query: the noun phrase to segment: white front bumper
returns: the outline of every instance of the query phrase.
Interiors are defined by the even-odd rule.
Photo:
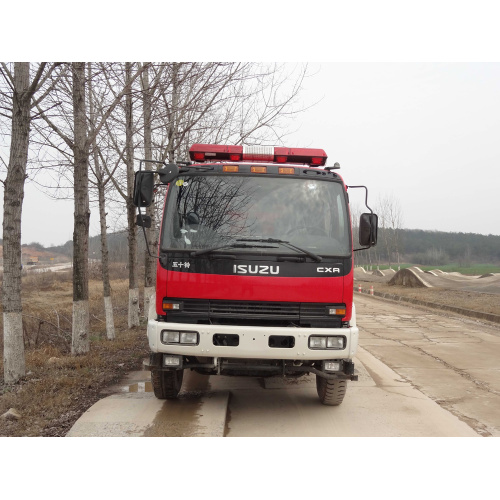
[[[147,333],[151,352],[162,353],[211,357],[263,359],[318,360],[333,359],[352,359],[355,354],[358,345],[359,331],[356,325],[354,308],[350,328],[302,328],[280,327],[264,327],[221,325],[208,325],[160,322],[152,319],[148,321]],[[162,330],[185,331],[195,331],[199,333],[199,345],[168,345],[161,342],[161,334]],[[309,337],[314,335],[341,335],[346,337],[346,346],[343,350],[323,349],[309,349]],[[269,335],[294,336],[295,344],[293,348],[283,348],[269,347]],[[239,334],[239,346],[217,346],[213,344],[213,334]]]

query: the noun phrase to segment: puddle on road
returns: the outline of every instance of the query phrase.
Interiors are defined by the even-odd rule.
[[[202,415],[202,405],[201,394],[181,393],[178,400],[166,400],[161,410],[159,410],[151,426],[145,430],[143,437],[193,437],[198,435],[199,430],[199,420]]]
[[[158,412],[151,426],[145,431],[144,436],[155,437],[190,437],[199,435],[203,430],[200,426],[200,418],[202,415],[202,397],[207,396],[210,390],[209,377],[205,375],[201,375],[195,372],[185,372],[181,391],[177,400],[165,400],[163,406]],[[129,392],[153,392],[153,390],[151,382],[139,382],[141,383],[129,385]]]

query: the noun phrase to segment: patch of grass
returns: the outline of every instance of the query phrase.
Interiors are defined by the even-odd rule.
[[[142,328],[120,331],[118,339],[111,341],[103,339],[91,342],[90,352],[84,355],[74,356],[63,354],[54,347],[29,350],[26,354],[27,375],[22,382],[13,386],[0,386],[0,415],[13,406],[23,417],[17,421],[0,420],[0,436],[64,436],[83,412],[100,399],[100,392],[110,384],[115,383],[129,371],[139,368],[147,352],[146,337]]]
[[[479,276],[484,274],[491,273],[500,273],[500,266],[491,265],[487,264],[475,264],[465,267],[455,264],[450,264],[442,266],[419,266],[424,270],[428,270],[439,269],[445,272],[458,272],[465,275]]]

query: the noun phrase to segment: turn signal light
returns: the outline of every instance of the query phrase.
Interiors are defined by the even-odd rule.
[[[179,304],[167,303],[166,305],[164,302],[163,306],[163,310],[179,310]]]
[[[223,166],[223,171],[226,172],[238,172],[239,170],[239,166],[235,165],[227,165]]]
[[[263,166],[252,166],[251,168],[251,172],[254,173],[267,173],[267,167]]]
[[[344,308],[328,308],[328,314],[330,315],[334,315],[345,316],[346,314],[346,309]]]
[[[292,176],[295,172],[295,169],[291,167],[279,167],[278,171],[280,175],[281,174],[292,174]]]
[[[178,311],[182,310],[181,305],[181,303],[177,302],[171,302],[167,300],[169,299],[165,299],[162,303],[162,309],[165,311]]]

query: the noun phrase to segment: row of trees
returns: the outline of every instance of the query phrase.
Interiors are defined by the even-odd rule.
[[[403,229],[403,214],[399,200],[392,195],[381,198],[374,206],[373,211],[379,215],[379,223],[378,242],[377,246],[367,251],[356,253],[356,265],[375,266],[386,264],[398,268],[402,262],[408,262],[424,265],[443,265],[452,262],[465,266],[475,263],[488,263],[493,264],[500,263],[500,236],[479,234]],[[357,243],[357,224],[361,210],[357,207],[353,207],[354,238]]]
[[[378,218],[378,241],[376,246],[368,250],[356,253],[356,265],[368,265],[366,266],[380,265],[382,261],[390,266],[394,265],[400,266],[403,250],[402,236],[404,220],[402,209],[399,201],[394,195],[388,195],[379,199],[373,208],[373,212],[377,214]],[[359,206],[351,206],[355,247],[357,246],[358,236],[358,224],[361,213],[367,211],[366,207],[360,210]]]
[[[72,354],[76,355],[89,352],[88,252],[90,206],[97,205],[100,218],[103,290],[108,338],[114,339],[114,332],[108,262],[107,228],[110,224],[127,226],[129,273],[129,328],[139,325],[139,279],[137,275],[137,234],[132,196],[133,182],[138,157],[146,159],[145,169],[155,168],[153,162],[185,160],[191,143],[279,144],[291,114],[297,113],[296,102],[307,69],[301,66],[287,72],[283,66],[242,63],[75,63],[0,63],[0,132],[8,149],[8,161],[0,156],[5,169],[3,238],[4,242],[3,314],[4,332],[4,381],[13,384],[25,375],[21,293],[21,223],[25,181],[28,176],[51,191],[53,196],[74,198]],[[145,302],[154,288],[156,261],[145,253]],[[148,236],[154,254],[157,239],[154,224]]]

